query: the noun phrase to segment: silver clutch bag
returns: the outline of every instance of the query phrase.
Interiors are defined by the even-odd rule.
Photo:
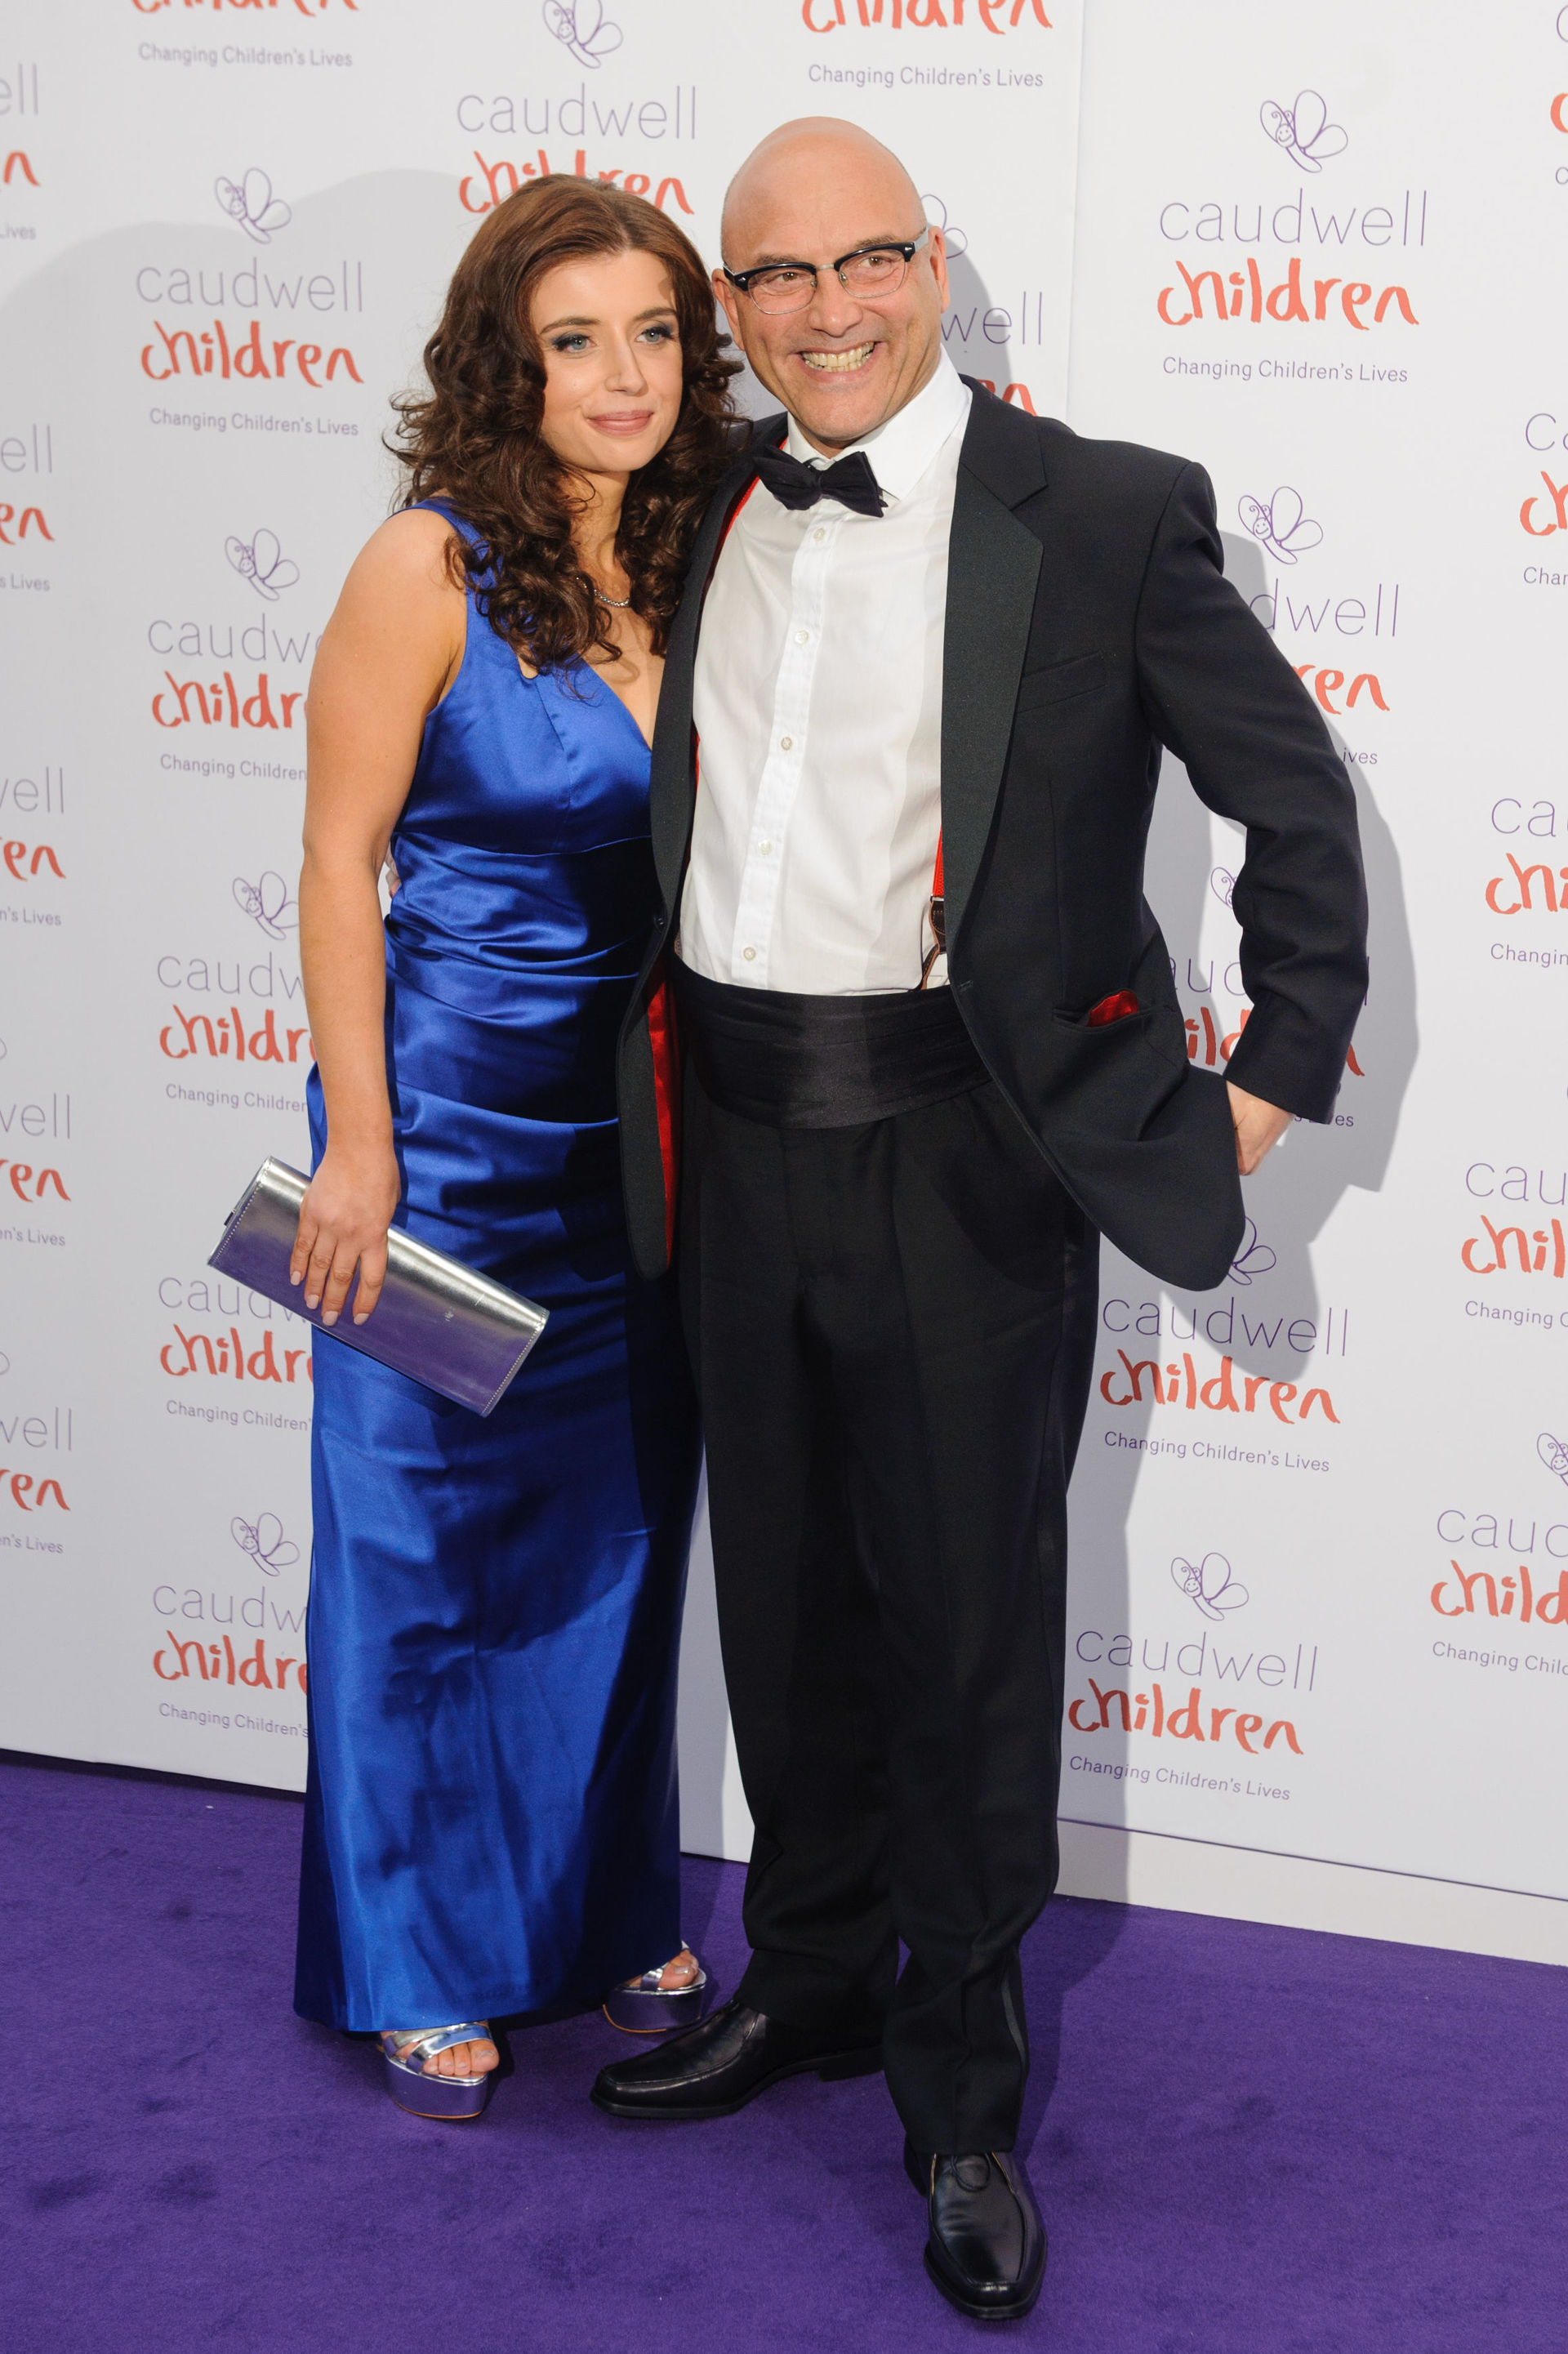
[[[320,1310],[305,1308],[302,1288],[290,1284],[289,1268],[308,1178],[270,1157],[261,1166],[226,1220],[224,1234],[208,1265],[295,1313],[330,1339],[351,1347],[485,1416],[502,1397],[544,1330],[549,1311],[393,1226],[388,1235],[388,1270],[377,1305],[362,1326],[351,1321],[352,1288],[335,1326],[324,1327]]]

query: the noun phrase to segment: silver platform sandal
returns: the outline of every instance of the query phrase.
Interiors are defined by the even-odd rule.
[[[425,2073],[425,2062],[442,2052],[464,2042],[480,2040],[493,2041],[487,2022],[470,2021],[426,2031],[407,2041],[400,2033],[384,2032],[381,2039],[384,2052],[386,2089],[395,2104],[411,2115],[452,2121],[479,2117],[486,2105],[495,2070],[471,2078]]]
[[[708,1978],[694,1951],[684,1943],[676,1960],[688,1954],[697,1966],[695,1977],[686,1985],[666,1989],[660,1984],[667,1964],[645,1972],[631,1984],[616,1987],[604,1999],[603,2013],[610,2024],[622,2031],[634,2034],[657,2035],[694,2024],[702,2015]]]

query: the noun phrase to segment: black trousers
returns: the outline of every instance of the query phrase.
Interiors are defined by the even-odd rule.
[[[779,1129],[733,1115],[709,1100],[694,1076],[687,1087],[682,1243],[683,1306],[704,1409],[721,1641],[740,1767],[756,1829],[744,1910],[753,1956],[738,1994],[759,2010],[800,2027],[884,2029],[887,2082],[907,2131],[921,2150],[1010,2149],[1016,2139],[1028,2057],[1017,1947],[1054,1886],[1065,1635],[1065,1492],[1086,1402],[1095,1337],[1098,1237],[1044,1164],[993,1086],[856,1128]]]

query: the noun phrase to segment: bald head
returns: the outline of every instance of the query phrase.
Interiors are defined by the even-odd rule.
[[[813,117],[789,122],[770,133],[741,165],[726,194],[721,233],[725,269],[715,272],[715,290],[755,374],[785,405],[808,438],[823,452],[847,448],[880,428],[928,382],[941,357],[940,318],[948,300],[943,238],[927,224],[919,194],[908,171],[893,153],[859,126],[835,118]],[[835,265],[874,248],[897,249],[888,288],[852,293]],[[800,307],[779,309],[764,285],[754,294],[730,279],[783,263],[801,266],[789,287],[800,294]]]
[[[916,225],[903,233],[913,236],[925,220],[920,199],[909,173],[893,152],[858,125],[832,117],[806,117],[781,125],[760,142],[736,172],[726,191],[721,223],[721,242],[726,261],[731,268],[745,269],[748,261],[736,258],[779,210],[793,211],[810,189],[837,190],[847,178],[862,199],[885,210],[885,234],[895,220]]]

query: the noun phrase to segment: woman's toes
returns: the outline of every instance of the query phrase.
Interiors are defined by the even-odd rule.
[[[698,1964],[689,1949],[683,1948],[681,1954],[665,1966],[661,1975],[660,1984],[662,1990],[676,1990],[693,1984],[698,1973]]]
[[[490,2073],[498,2065],[499,2054],[490,2040],[477,2040],[451,2047],[435,2056],[427,2065],[426,2073],[435,2073],[451,2078],[468,2078]]]

